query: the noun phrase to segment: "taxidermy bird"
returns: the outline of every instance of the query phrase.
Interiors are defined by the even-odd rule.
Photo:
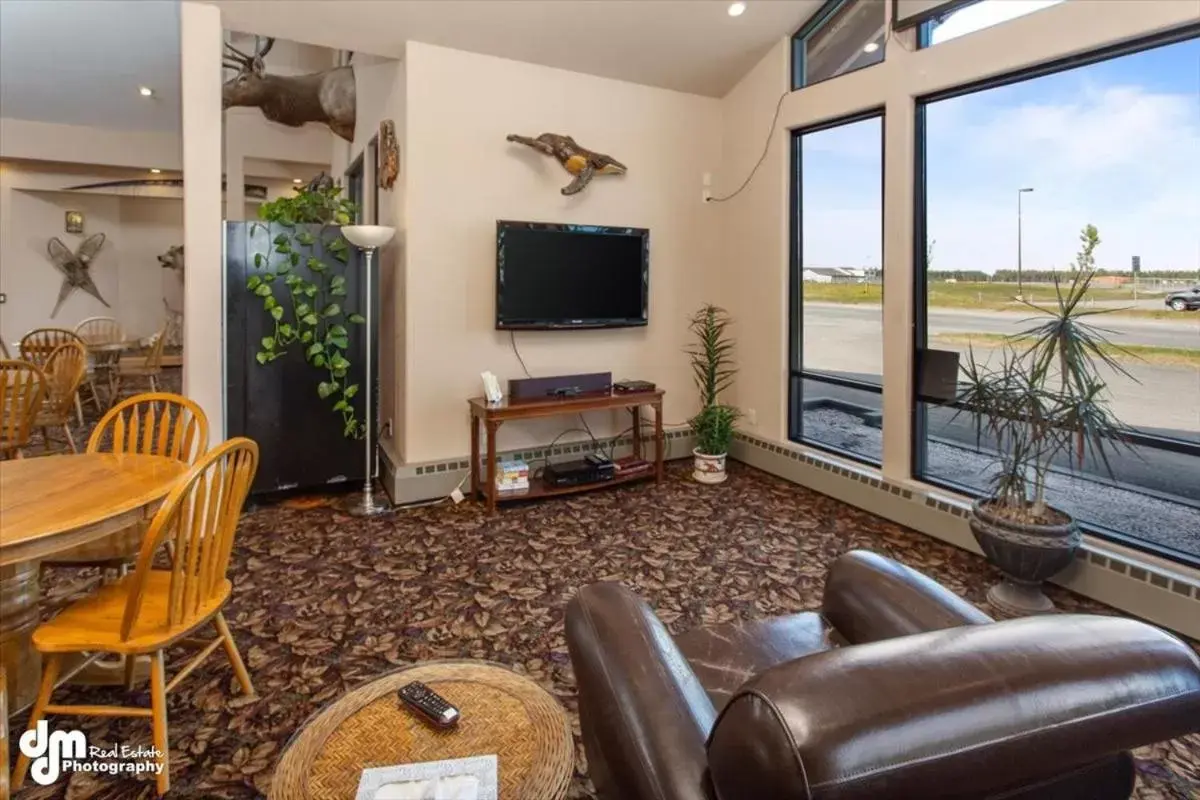
[[[102,233],[97,233],[85,239],[74,254],[58,237],[51,238],[48,243],[48,254],[53,264],[63,275],[63,281],[51,317],[55,317],[67,297],[76,289],[81,289],[94,297],[107,307],[111,307],[99,292],[89,273],[90,264],[104,243],[106,236]]]
[[[607,155],[591,151],[577,144],[572,137],[549,133],[544,133],[535,138],[509,134],[506,141],[519,143],[531,147],[557,159],[574,178],[568,185],[561,190],[563,195],[572,195],[582,191],[596,174],[625,174],[627,170],[626,166]]]

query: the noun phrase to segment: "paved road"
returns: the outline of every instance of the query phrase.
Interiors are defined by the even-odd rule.
[[[1113,332],[1110,337],[1115,343],[1167,347],[1200,348],[1200,313],[1180,313],[1180,320],[1156,320],[1105,314],[1094,319],[1096,324]],[[973,332],[1002,334],[1007,335],[1017,333],[1033,324],[1028,321],[1036,315],[1028,313],[991,311],[977,311],[966,309],[935,308],[928,311],[929,334]],[[820,325],[835,325],[840,322],[880,324],[881,306],[807,302],[804,306],[806,313],[806,328],[814,322]]]
[[[1131,361],[1123,363],[1134,379],[1106,370],[1102,372],[1112,392],[1113,410],[1124,422],[1135,427],[1172,432],[1181,438],[1200,439],[1200,369],[1184,366],[1168,366]],[[880,375],[882,370],[881,310],[880,306],[806,303],[803,338],[805,366],[812,369]],[[1200,314],[1190,314],[1183,321],[1160,321],[1110,316],[1103,321],[1115,343],[1200,349]],[[1008,334],[1021,331],[1028,316],[1004,312],[934,309],[929,314],[929,334],[974,332]],[[966,346],[955,345],[950,348],[966,352]]]

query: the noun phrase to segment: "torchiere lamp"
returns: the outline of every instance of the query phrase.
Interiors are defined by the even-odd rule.
[[[352,244],[359,248],[365,255],[365,323],[366,332],[365,399],[365,477],[361,498],[347,509],[352,516],[372,516],[390,512],[393,507],[387,502],[376,498],[373,486],[376,440],[374,417],[375,396],[373,378],[372,340],[374,335],[373,318],[372,263],[375,252],[391,241],[395,234],[395,228],[375,225],[350,225],[341,227],[342,235]]]

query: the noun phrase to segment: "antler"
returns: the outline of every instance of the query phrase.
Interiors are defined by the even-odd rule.
[[[260,49],[259,45],[260,37],[256,36],[255,39],[255,56],[259,58],[264,58],[270,51],[273,47],[275,42],[275,37],[267,37],[265,46]]]
[[[228,52],[223,54],[223,67],[235,69],[240,69],[252,65],[254,61],[265,57],[273,47],[275,42],[275,37],[267,37],[263,46],[262,38],[256,35],[253,55],[248,54],[237,48],[228,42],[224,42],[224,47]]]

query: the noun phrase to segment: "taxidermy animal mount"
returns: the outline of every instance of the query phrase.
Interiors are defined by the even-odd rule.
[[[506,137],[508,142],[516,142],[533,148],[557,159],[574,178],[568,185],[561,190],[563,195],[572,195],[582,191],[596,174],[626,174],[627,167],[606,154],[594,152],[580,146],[571,137],[550,133],[544,133],[535,138],[511,134]]]
[[[254,53],[246,54],[226,42],[223,67],[237,72],[223,85],[223,107],[243,106],[260,108],[267,119],[295,128],[309,122],[325,123],[335,133],[348,141],[353,141],[356,115],[356,94],[353,68],[349,66],[336,67],[316,73],[294,76],[271,75],[265,72],[264,59],[274,45],[275,38],[262,39],[256,35]]]
[[[169,248],[167,252],[156,256],[162,268],[175,270],[180,280],[184,280],[184,270],[185,264],[184,249],[184,245],[174,245]]]
[[[51,317],[54,318],[68,296],[76,289],[81,289],[94,297],[107,307],[111,307],[99,292],[89,273],[89,266],[105,241],[105,234],[97,233],[84,240],[76,252],[72,252],[60,239],[54,237],[49,240],[47,250],[53,265],[63,274],[63,281]]]

